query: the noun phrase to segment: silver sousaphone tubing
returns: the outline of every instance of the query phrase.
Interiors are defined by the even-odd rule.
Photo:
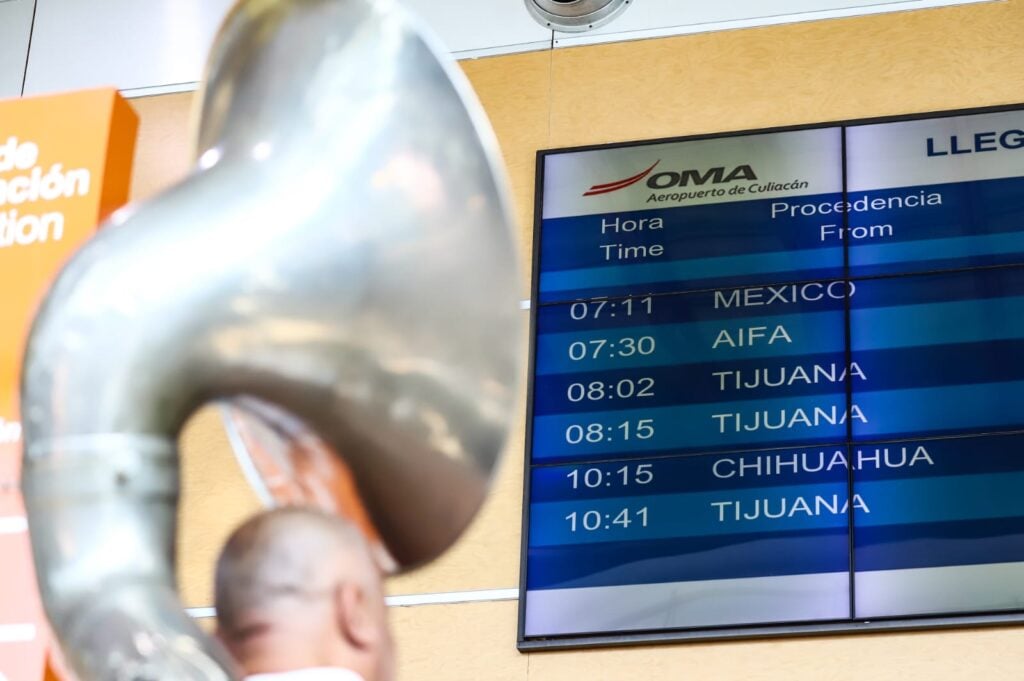
[[[35,320],[24,360],[22,393],[25,457],[23,484],[39,581],[48,616],[76,673],[85,681],[104,679],[228,679],[230,664],[182,610],[176,595],[173,564],[179,484],[177,439],[185,421],[202,405],[216,399],[253,398],[295,416],[345,460],[388,551],[405,568],[430,560],[449,547],[476,514],[505,441],[520,369],[518,273],[502,174],[492,134],[464,79],[401,8],[386,0],[242,0],[229,15],[211,52],[200,109],[196,168],[187,178],[156,198],[120,212],[64,268]]]

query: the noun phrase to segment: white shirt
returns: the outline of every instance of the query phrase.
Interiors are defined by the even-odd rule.
[[[249,675],[244,681],[366,681],[358,674],[348,669],[323,667],[302,669],[286,672]]]

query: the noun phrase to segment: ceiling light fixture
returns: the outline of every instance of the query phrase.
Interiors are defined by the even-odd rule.
[[[542,25],[555,31],[568,32],[585,32],[609,23],[628,7],[632,0],[525,0],[527,8],[532,16]]]

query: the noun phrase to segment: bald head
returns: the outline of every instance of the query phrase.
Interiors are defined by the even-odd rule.
[[[357,529],[342,520],[311,509],[285,508],[258,514],[238,528],[227,541],[216,566],[215,601],[220,636],[247,674],[287,671],[306,667],[341,666],[358,672],[370,681],[390,678],[392,653],[380,576],[364,537]]]

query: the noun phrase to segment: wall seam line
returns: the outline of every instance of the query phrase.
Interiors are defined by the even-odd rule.
[[[38,0],[34,0],[33,5],[28,42],[26,47],[26,51],[20,92],[20,96],[24,97],[27,81],[27,76],[29,65],[31,58],[32,43],[38,5]]]

